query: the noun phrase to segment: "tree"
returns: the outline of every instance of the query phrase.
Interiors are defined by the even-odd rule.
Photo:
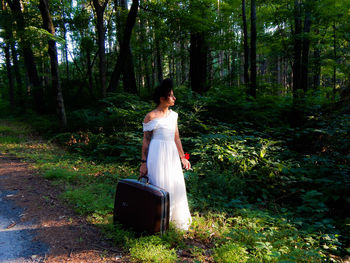
[[[242,11],[243,29],[243,34],[244,40],[243,38],[244,52],[244,82],[246,85],[249,84],[249,55],[248,36],[247,28],[246,13],[246,7],[245,0],[242,0]]]
[[[133,56],[131,52],[130,43],[129,46],[126,50],[127,54],[126,53],[125,63],[124,65],[121,73],[123,77],[123,85],[124,91],[134,93],[138,92],[137,91],[134,66],[133,60]],[[117,14],[120,14],[116,17],[118,18],[117,25],[118,37],[120,49],[121,51],[121,47],[123,44],[124,36],[124,32],[122,31],[126,28],[127,14],[126,16],[128,10],[127,5],[127,1],[123,0],[115,0],[115,8],[120,10],[117,10]]]
[[[209,48],[208,46],[206,28],[199,25],[196,25],[191,28],[190,37],[190,70],[189,68],[190,83],[192,90],[199,93],[203,93],[209,89],[207,81],[208,60],[208,56]],[[206,6],[200,2],[196,2],[192,0],[190,3],[190,12],[194,15],[200,15],[205,19],[207,15],[206,10]]]
[[[106,68],[105,47],[105,39],[104,18],[104,12],[109,0],[105,0],[103,4],[101,5],[100,6],[99,0],[93,0],[93,4],[95,9],[97,21],[96,24],[96,28],[98,33],[98,37],[99,59],[99,65],[100,81],[102,97],[106,97]]]
[[[256,79],[257,75],[256,58],[256,39],[257,35],[256,26],[256,2],[255,0],[251,0],[251,50],[250,55],[251,55],[250,59],[251,76],[249,93],[252,97],[256,98]]]
[[[48,39],[48,51],[50,58],[51,69],[52,83],[53,88],[56,93],[56,107],[59,120],[61,128],[63,129],[66,127],[67,123],[66,117],[63,97],[62,90],[60,83],[57,55],[56,42],[52,39]],[[40,0],[39,7],[42,16],[43,24],[44,29],[47,30],[53,37],[55,34],[55,29],[49,11],[48,0]]]
[[[114,70],[112,74],[108,89],[108,91],[115,91],[117,88],[119,84],[120,76],[121,75],[123,71],[123,67],[124,67],[128,57],[129,51],[131,54],[130,46],[130,42],[132,30],[135,24],[138,11],[139,4],[138,0],[133,0],[132,3],[130,10],[128,14],[126,22],[123,36],[123,40],[121,45],[120,50]],[[129,92],[135,93],[138,91],[134,87],[131,91],[130,89]]]
[[[41,86],[33,53],[29,43],[27,41],[24,36],[24,33],[26,25],[24,17],[22,12],[20,0],[6,0],[10,7],[12,11],[17,27],[17,32],[19,36],[20,40],[19,44],[21,48],[21,54],[24,58],[25,66],[29,80],[32,85],[31,93],[33,94],[34,102],[34,106],[37,112],[42,113],[44,112],[44,104],[43,91]]]
[[[7,75],[9,86],[9,101],[12,108],[14,105],[14,80],[12,72],[11,59],[10,48],[12,35],[12,31],[11,24],[12,22],[8,14],[4,3],[0,2],[1,6],[1,9],[2,15],[7,17],[6,18],[10,21],[7,21],[4,26],[5,30],[4,35],[4,40],[5,40],[3,45],[5,54],[5,60]]]

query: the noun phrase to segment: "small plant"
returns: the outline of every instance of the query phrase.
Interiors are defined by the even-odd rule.
[[[100,225],[102,230],[108,238],[112,239],[114,243],[127,249],[129,248],[128,244],[131,244],[135,237],[135,233],[129,230],[124,229],[120,224],[114,224],[110,222],[111,223],[106,224],[102,224]]]
[[[227,243],[222,246],[215,249],[214,250],[214,255],[213,255],[215,262],[222,263],[234,263],[232,262],[239,263],[243,263],[247,262],[249,258],[248,253],[245,248],[240,245],[236,243]]]
[[[185,247],[184,236],[184,232],[176,228],[174,224],[171,221],[170,224],[169,228],[161,237],[163,241],[167,243],[172,247],[180,248],[184,248]]]
[[[142,237],[131,241],[130,248],[129,250],[131,259],[135,262],[143,262],[148,263],[146,262],[159,263],[171,263],[176,262],[177,258],[176,253],[174,249],[170,249],[168,244],[163,241],[159,236],[148,236]]]

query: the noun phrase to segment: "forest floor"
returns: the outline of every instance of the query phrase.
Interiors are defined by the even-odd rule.
[[[47,180],[40,176],[22,160],[4,153],[0,153],[0,206],[1,210],[0,217],[0,262],[99,262],[125,262],[119,249],[113,246],[96,227],[86,222],[84,218],[76,214],[64,203],[58,198],[60,191]]]
[[[190,232],[185,235],[170,231],[165,238],[176,250],[161,246],[156,242],[163,241],[157,236],[150,236],[139,240],[128,235],[127,231],[116,232],[118,242],[105,233],[101,225],[108,225],[104,218],[90,212],[78,214],[79,209],[92,207],[96,210],[101,208],[102,212],[109,210],[104,206],[114,201],[110,193],[115,191],[114,182],[106,180],[116,174],[122,179],[131,172],[122,166],[102,164],[96,164],[91,161],[86,161],[78,155],[73,155],[49,141],[39,137],[35,131],[23,123],[7,119],[0,119],[0,263],[59,262],[130,262],[133,256],[131,246],[141,259],[144,255],[162,253],[166,256],[176,252],[177,262],[215,262],[213,252],[218,243],[226,241],[231,236],[225,236],[225,231],[231,231],[244,234],[245,239],[254,238],[258,241],[263,240],[264,229],[270,229],[272,224],[278,230],[273,233],[276,237],[278,242],[285,242],[292,232],[299,242],[302,237],[294,227],[286,221],[274,219],[267,214],[258,210],[248,210],[244,213],[222,221],[221,215],[215,216],[202,217],[194,212],[193,218],[196,225]],[[68,199],[62,195],[65,191],[69,190],[73,183],[80,183],[83,187],[96,185],[100,187],[84,188],[74,185],[77,189],[75,198]],[[333,262],[350,263],[350,256],[328,255],[333,258]],[[86,189],[100,195],[100,199],[94,194],[91,200]],[[133,243],[130,242],[129,247],[125,246],[128,236]],[[102,183],[110,185],[105,192]],[[304,250],[294,250],[304,256]],[[242,243],[242,249],[247,247],[247,243]],[[250,231],[252,225],[256,225],[254,231]],[[230,224],[225,222],[236,222],[240,224]],[[216,219],[222,223],[217,224]],[[255,231],[260,234],[258,238]],[[221,256],[226,257],[226,253]]]

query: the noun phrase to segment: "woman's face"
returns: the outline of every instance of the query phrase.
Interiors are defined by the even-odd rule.
[[[172,89],[168,97],[167,98],[161,97],[160,99],[161,103],[165,104],[167,104],[165,105],[169,107],[174,105],[175,103],[176,98],[173,93],[173,91]]]
[[[169,95],[168,100],[168,101],[171,107],[172,106],[175,104],[176,98],[174,95],[173,91],[172,89]]]

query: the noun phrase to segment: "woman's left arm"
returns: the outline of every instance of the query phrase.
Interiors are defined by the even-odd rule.
[[[183,168],[187,169],[185,170],[191,169],[191,165],[189,161],[185,158],[185,155],[182,146],[181,140],[179,134],[178,126],[176,124],[175,139],[175,143],[178,150],[181,161],[183,165]]]

